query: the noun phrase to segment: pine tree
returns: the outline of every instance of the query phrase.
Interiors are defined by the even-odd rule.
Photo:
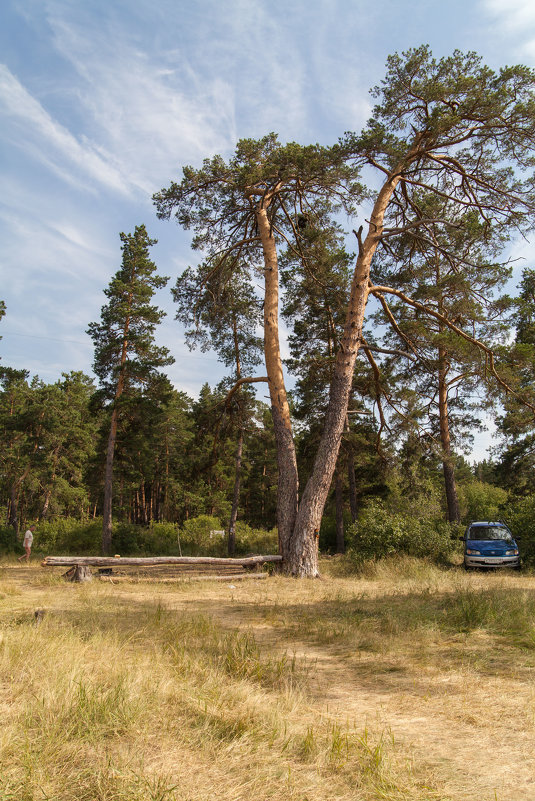
[[[318,570],[316,536],[336,465],[352,388],[355,362],[361,345],[368,295],[397,294],[398,289],[371,284],[371,269],[378,247],[388,248],[394,237],[409,234],[419,241],[426,238],[425,227],[429,220],[421,213],[418,197],[431,192],[457,208],[456,216],[471,211],[489,227],[497,219],[513,233],[531,226],[534,211],[530,199],[535,138],[535,73],[524,66],[508,67],[497,73],[481,64],[478,55],[456,53],[437,62],[425,46],[388,58],[386,79],[373,93],[380,100],[366,129],[360,134],[347,134],[338,147],[280,145],[273,134],[258,141],[242,140],[228,163],[218,156],[205,161],[202,169],[185,168],[182,183],[174,183],[155,196],[159,217],[176,216],[180,224],[195,231],[194,248],[201,250],[210,270],[229,277],[237,263],[248,260],[264,282],[264,354],[276,438],[279,476],[278,524],[284,569],[297,576],[315,576]],[[381,182],[377,190],[368,193],[371,208],[366,223],[357,229],[358,249],[339,348],[335,360],[323,430],[309,480],[300,494],[295,443],[283,370],[279,332],[279,277],[278,250],[283,242],[299,250],[301,224],[327,205],[330,216],[338,207],[351,214],[366,194],[357,180],[363,167],[374,169]],[[476,344],[469,332],[442,318],[448,328],[464,339]],[[500,381],[490,349],[479,344],[487,359],[489,371]],[[451,211],[446,218],[432,221],[446,231]],[[453,256],[453,245],[447,245],[443,256]],[[437,312],[431,308],[426,312],[436,320]],[[462,271],[466,259],[457,260]]]
[[[121,412],[126,400],[139,388],[144,386],[158,368],[170,364],[174,361],[166,348],[156,346],[154,340],[155,329],[165,313],[150,303],[155,291],[167,284],[168,278],[156,275],[156,266],[149,256],[149,248],[157,242],[149,238],[144,225],[136,227],[133,234],[120,234],[122,245],[122,265],[104,292],[109,302],[102,307],[100,322],[90,323],[88,330],[95,347],[94,370],[100,381],[102,394],[110,405],[111,416],[107,443],[104,488],[103,529],[102,553],[110,553],[112,541],[112,499],[113,465],[117,432],[121,419]]]

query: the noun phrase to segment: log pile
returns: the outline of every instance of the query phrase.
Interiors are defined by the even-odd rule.
[[[240,580],[246,578],[262,578],[268,574],[262,572],[263,564],[272,563],[279,566],[282,561],[281,555],[263,555],[238,558],[202,557],[174,557],[170,556],[160,557],[105,557],[47,556],[41,563],[43,567],[69,567],[65,577],[72,581],[86,581],[92,579],[91,567],[98,567],[101,578],[113,580],[119,576],[127,576],[148,577],[169,580],[180,578],[188,578],[192,580],[200,580],[204,578],[211,578],[215,580]]]

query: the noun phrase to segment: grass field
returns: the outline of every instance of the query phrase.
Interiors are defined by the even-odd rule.
[[[444,570],[413,560],[380,564],[359,578],[338,576],[336,560],[323,563],[323,580],[299,581],[274,576],[262,582],[158,582],[147,579],[74,585],[35,564],[28,568],[6,560],[0,566],[0,799],[18,801],[239,801],[243,799],[312,801],[344,799],[511,801],[535,799],[535,578],[527,574],[465,574],[456,569]],[[45,610],[40,622],[34,615],[36,609]]]

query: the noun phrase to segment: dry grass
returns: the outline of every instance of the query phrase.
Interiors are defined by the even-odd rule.
[[[159,584],[149,581],[71,585],[35,565],[28,569],[3,562],[0,573],[0,799],[66,801],[195,801],[373,799],[429,801],[449,798],[508,801],[530,797],[524,783],[533,770],[530,746],[535,714],[532,678],[535,661],[535,580],[525,576],[468,576],[415,562],[381,566],[364,578],[328,576],[322,581],[297,581],[274,577],[265,582],[241,584]],[[37,608],[47,610],[40,625],[33,616]],[[486,772],[486,754],[495,774]]]

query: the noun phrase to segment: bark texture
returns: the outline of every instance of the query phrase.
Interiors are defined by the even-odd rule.
[[[317,550],[314,532],[318,529],[336,465],[342,435],[346,419],[356,359],[360,345],[368,294],[371,263],[382,234],[384,215],[393,192],[400,179],[401,169],[395,169],[384,184],[376,200],[365,240],[359,242],[359,250],[352,283],[344,332],[337,355],[323,434],[318,449],[312,473],[301,499],[287,558],[290,572],[297,576],[318,576]]]
[[[257,222],[264,256],[265,288],[264,319],[264,339],[265,359],[275,436],[277,445],[278,473],[278,517],[279,547],[285,564],[292,565],[291,542],[297,513],[299,488],[296,456],[288,401],[285,386],[280,349],[279,330],[279,279],[276,246],[266,208],[262,205],[257,212]]]
[[[453,455],[452,456],[449,422],[447,387],[447,374],[448,370],[447,355],[443,349],[439,349],[439,410],[440,434],[443,457],[443,469],[448,517],[449,522],[460,522],[461,516],[456,486]]]

